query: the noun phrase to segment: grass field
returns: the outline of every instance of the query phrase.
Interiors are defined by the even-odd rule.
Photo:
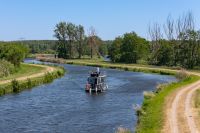
[[[33,74],[42,72],[42,71],[46,69],[47,68],[39,66],[35,66],[28,64],[21,64],[20,68],[13,74],[9,76],[2,78],[0,78],[0,81],[12,79],[16,79],[16,78],[24,76]]]

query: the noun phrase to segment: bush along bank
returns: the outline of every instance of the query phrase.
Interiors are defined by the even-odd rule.
[[[59,78],[63,76],[65,72],[64,68],[59,67],[56,71],[49,73],[49,72],[44,75],[40,77],[34,78],[29,78],[25,80],[21,81],[15,80],[17,79],[12,80],[12,82],[5,84],[1,85],[0,88],[0,96],[11,93],[18,93],[26,89],[30,89],[37,86],[48,83],[51,83],[54,79]]]

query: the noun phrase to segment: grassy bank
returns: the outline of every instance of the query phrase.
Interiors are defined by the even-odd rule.
[[[18,68],[18,69],[15,73],[3,78],[0,78],[0,81],[14,79],[18,78],[23,76],[30,75],[37,73],[39,73],[45,70],[46,68],[41,66],[37,66],[33,65],[35,66],[28,64],[21,64],[20,68]]]
[[[64,69],[60,67],[55,67],[55,70],[52,72],[48,72],[43,75],[39,76],[40,77],[29,78],[25,80],[15,80],[18,78],[29,75],[39,73],[45,70],[46,69],[45,66],[38,66],[27,64],[23,64],[21,69],[15,74],[8,77],[4,78],[4,80],[11,80],[12,78],[12,82],[7,83],[3,84],[0,85],[0,96],[3,95],[11,93],[16,93],[20,92],[25,89],[30,89],[36,86],[43,84],[52,82],[55,79],[60,77],[64,75]],[[2,78],[1,81],[3,81]]]
[[[142,107],[141,112],[138,119],[138,124],[136,132],[139,133],[154,133],[161,132],[161,131],[163,127],[164,119],[164,111],[165,99],[166,97],[177,89],[186,85],[188,85],[200,79],[198,76],[190,76],[184,80],[177,83],[172,83],[168,85],[163,87],[158,93],[155,93],[155,96],[151,98],[145,98]]]
[[[80,65],[96,67],[101,67],[105,68],[118,69],[127,71],[140,72],[151,73],[155,73],[165,75],[175,75],[176,73],[175,69],[176,70],[180,68],[174,68],[170,69],[167,67],[158,67],[147,65],[130,64],[116,63],[105,62],[105,61],[99,59],[99,60],[81,59],[68,60],[60,59],[40,57],[41,58],[37,58],[41,61],[57,63],[62,63],[69,64]]]

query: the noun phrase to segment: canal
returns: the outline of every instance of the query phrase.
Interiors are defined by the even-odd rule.
[[[0,97],[0,133],[20,133],[24,132],[29,133],[86,133],[90,132],[101,133],[111,133],[116,131],[117,127],[121,126],[132,130],[133,132],[137,121],[137,117],[134,112],[133,105],[137,104],[141,105],[143,101],[143,91],[150,91],[154,90],[157,84],[171,82],[177,80],[172,76],[167,76],[161,75],[140,73],[116,70],[112,69],[100,69],[107,73],[107,79],[108,89],[105,93],[91,95],[85,92],[84,89],[89,70],[90,71],[96,68],[85,66],[79,66],[63,64],[63,65],[67,72],[62,78],[54,80],[52,83],[36,87],[33,89],[24,91],[18,94],[13,94],[5,95]],[[33,60],[26,60],[25,62],[29,63],[31,62],[40,63],[40,62]]]

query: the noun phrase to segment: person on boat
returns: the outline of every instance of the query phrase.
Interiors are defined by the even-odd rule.
[[[96,71],[98,75],[100,75],[100,71],[98,66]]]

